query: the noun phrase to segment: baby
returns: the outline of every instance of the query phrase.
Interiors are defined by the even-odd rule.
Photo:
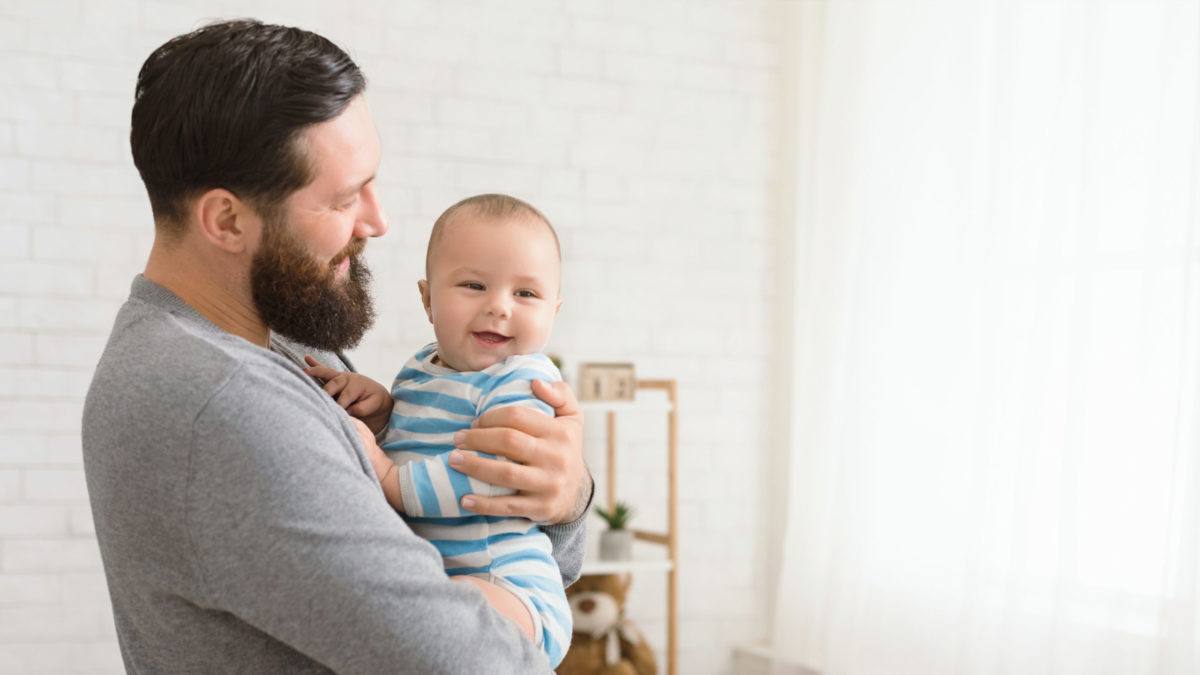
[[[505,195],[487,194],[465,199],[446,210],[435,222],[427,248],[426,278],[417,283],[437,340],[414,355],[396,377],[390,395],[383,386],[359,374],[334,371],[311,361],[307,373],[327,380],[326,391],[378,436],[386,430],[381,447],[396,464],[381,481],[389,502],[417,533],[439,549],[448,575],[478,585],[494,608],[513,620],[543,649],[553,669],[563,659],[572,631],[570,610],[548,537],[532,521],[522,518],[483,516],[460,509],[460,500],[469,493],[494,496],[513,492],[469,478],[448,464],[454,436],[490,408],[517,405],[536,408],[552,416],[554,410],[531,394],[532,380],[561,381],[559,370],[540,351],[544,349],[560,306],[561,257],[557,236],[546,218],[528,203]]]

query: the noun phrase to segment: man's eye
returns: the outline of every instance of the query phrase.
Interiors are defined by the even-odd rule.
[[[347,202],[342,204],[335,207],[336,210],[341,211],[345,211],[353,207],[358,203],[358,197],[356,196],[355,198]]]

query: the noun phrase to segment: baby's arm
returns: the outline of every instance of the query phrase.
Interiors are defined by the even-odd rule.
[[[324,391],[332,396],[350,414],[387,501],[395,509],[403,513],[403,503],[400,495],[398,478],[398,467],[379,447],[377,437],[386,427],[394,405],[389,392],[381,385],[367,377],[356,373],[339,371],[325,366],[309,355],[304,358],[309,365],[304,371],[307,375],[325,380]]]
[[[310,356],[304,357],[309,366],[304,369],[305,373],[325,381],[324,391],[336,399],[337,403],[353,416],[363,421],[377,436],[386,428],[391,415],[394,403],[389,392],[384,386],[365,376],[357,373],[338,371],[323,365]]]
[[[399,512],[403,513],[403,503],[398,482],[399,467],[382,450],[377,443],[375,435],[360,419],[352,418],[357,433],[366,450],[374,471],[384,493],[385,497],[391,507]]]
[[[461,507],[463,498],[475,494],[491,497],[515,494],[512,488],[484,483],[459,472],[453,460],[464,451],[443,452],[427,459],[401,464],[399,476],[400,491],[403,496],[406,513],[411,516],[448,518],[474,515]],[[552,417],[554,413],[552,408],[533,395],[531,385],[534,380],[561,381],[561,375],[547,357],[538,354],[509,358],[482,386],[475,413],[476,417],[494,408],[513,406],[534,408]],[[482,456],[507,461],[502,457],[485,454]]]

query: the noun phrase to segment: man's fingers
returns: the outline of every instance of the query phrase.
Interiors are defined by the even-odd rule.
[[[507,426],[468,429],[458,433],[454,439],[456,447],[479,451],[501,456],[522,464],[532,464],[538,451],[537,440],[535,436]],[[539,416],[546,420],[553,419],[535,412]]]
[[[531,383],[533,394],[553,408],[557,410],[559,406],[564,405],[566,401],[566,395],[569,391],[564,382],[551,383],[541,380],[535,380]]]
[[[537,439],[546,439],[552,441],[563,440],[568,433],[562,422],[563,418],[551,417],[533,409],[513,406],[489,410],[476,420],[477,424],[465,431],[466,441],[460,444],[456,439],[456,445],[475,450],[481,450],[494,454],[499,454],[515,461],[529,463],[525,453],[532,448]],[[502,431],[510,432],[503,435]]]
[[[451,467],[463,473],[486,483],[511,488],[522,492],[539,490],[545,487],[541,472],[518,463],[483,457],[471,452],[456,450],[451,453],[450,460]]]
[[[581,414],[578,402],[571,388],[566,382],[547,382],[535,379],[532,383],[532,390],[535,396],[555,409],[555,417],[573,416]]]
[[[548,514],[544,512],[539,501],[529,497],[518,495],[499,497],[485,497],[477,495],[469,495],[462,498],[461,505],[464,509],[480,515],[505,516],[519,516],[529,518],[537,522],[542,522],[548,519]]]
[[[510,406],[492,410],[479,417],[470,429],[457,433],[454,442],[459,450],[451,454],[451,466],[466,474],[485,482],[518,490],[518,495],[501,497],[467,496],[461,501],[464,509],[487,515],[521,514],[541,522],[566,522],[580,516],[585,508],[591,487],[582,458],[582,441],[583,415],[572,391],[566,384],[533,382],[533,393],[555,409],[555,418],[536,410],[519,406]],[[510,459],[513,463],[477,457],[463,449],[483,452]],[[577,505],[577,494],[584,494],[582,505]]]

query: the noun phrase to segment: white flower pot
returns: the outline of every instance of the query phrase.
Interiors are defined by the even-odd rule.
[[[613,530],[609,529],[601,533],[600,542],[600,559],[608,561],[626,561],[632,558],[633,531],[629,530]]]

